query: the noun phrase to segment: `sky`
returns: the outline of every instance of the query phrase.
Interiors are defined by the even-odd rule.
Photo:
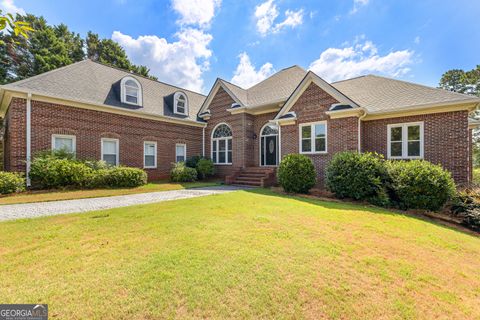
[[[297,65],[313,71],[326,80],[331,82],[368,74],[376,74],[437,87],[441,74],[450,69],[471,69],[480,63],[480,28],[478,22],[480,15],[480,0],[416,0],[296,0],[162,0],[88,0],[76,1],[54,0],[0,0],[0,9],[9,12],[30,13],[45,17],[50,24],[66,23],[71,30],[85,36],[90,29],[105,38],[111,38],[122,45],[133,63],[146,65],[159,80],[207,94],[217,77],[247,88],[286,67]]]

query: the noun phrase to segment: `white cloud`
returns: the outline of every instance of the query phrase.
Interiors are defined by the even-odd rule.
[[[354,0],[353,3],[353,7],[351,11],[350,10],[350,14],[355,14],[359,9],[361,7],[368,5],[369,1],[370,0]]]
[[[208,27],[215,15],[215,10],[219,8],[221,4],[221,0],[172,0],[172,5],[174,10],[180,14],[180,18],[177,22],[181,25],[197,25],[201,27]]]
[[[247,53],[244,52],[239,55],[240,60],[233,77],[232,76],[231,82],[244,88],[248,88],[259,82],[263,80],[274,73],[275,71],[271,63],[266,63],[257,71],[254,66],[253,66]]]
[[[421,40],[420,36],[416,36],[414,39],[414,43],[416,44],[420,44]]]
[[[152,74],[156,76],[162,81],[196,91],[203,91],[203,84],[202,73],[209,68],[209,59],[213,53],[208,47],[213,37],[201,30],[190,28],[182,30],[175,34],[177,41],[169,43],[165,38],[160,38],[155,35],[140,36],[135,39],[128,35],[123,34],[119,31],[114,31],[112,35],[112,39],[120,44],[126,51],[130,59],[136,64],[140,64],[145,65],[150,68]]]
[[[413,58],[414,52],[410,50],[393,51],[385,55],[379,55],[377,47],[370,41],[366,41],[362,43],[355,43],[351,46],[342,48],[329,48],[322,52],[319,58],[311,63],[309,69],[316,73],[327,81],[335,81],[350,78],[368,73],[378,73],[393,77],[397,77],[405,74],[410,71],[409,65],[413,63]]]
[[[279,12],[276,5],[273,0],[269,0],[257,6],[256,5],[254,16],[256,20],[256,24],[257,30],[262,36],[266,36],[269,33],[278,33],[283,29],[287,27],[295,28],[297,26],[303,23],[304,10],[302,9],[295,11],[289,9],[285,11],[285,18],[283,21],[275,23],[275,22],[279,15]]]
[[[0,3],[0,8],[4,13],[19,14],[24,15],[26,14],[24,9],[16,6],[13,0],[2,0]]]

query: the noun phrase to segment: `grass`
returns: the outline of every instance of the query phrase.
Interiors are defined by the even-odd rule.
[[[163,191],[175,190],[202,187],[219,185],[219,182],[215,181],[188,182],[186,183],[175,183],[164,181],[153,181],[143,186],[135,188],[98,189],[86,190],[50,190],[30,191],[4,196],[0,196],[0,205],[24,203],[65,200],[114,196]]]
[[[283,196],[264,190],[254,190],[88,213],[0,223],[0,302],[5,303],[49,303],[50,317],[76,319],[240,318],[311,319],[480,319],[480,238],[424,220],[369,207]]]

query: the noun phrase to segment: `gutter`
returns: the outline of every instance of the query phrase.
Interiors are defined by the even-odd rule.
[[[202,157],[205,158],[205,131],[206,127],[203,127],[202,130]]]

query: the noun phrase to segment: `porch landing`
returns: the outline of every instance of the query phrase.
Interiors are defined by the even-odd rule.
[[[225,181],[226,184],[236,185],[243,186],[262,187],[266,187],[273,186],[276,182],[276,167],[246,167],[239,170],[230,176],[226,176]]]

